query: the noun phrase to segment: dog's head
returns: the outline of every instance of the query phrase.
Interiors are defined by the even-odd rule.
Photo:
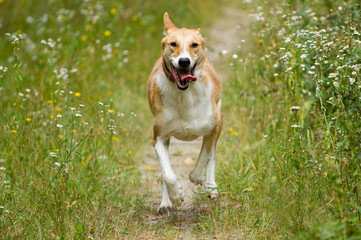
[[[168,68],[174,79],[179,90],[186,90],[189,86],[190,81],[195,81],[198,79],[194,75],[196,67],[198,68],[202,66],[205,58],[205,41],[202,37],[199,29],[189,29],[183,28],[179,29],[173,24],[168,15],[166,12],[164,16],[165,36],[162,40],[162,49],[163,47],[162,55],[167,68]]]

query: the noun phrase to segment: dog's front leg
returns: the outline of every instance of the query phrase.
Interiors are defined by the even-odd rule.
[[[206,191],[212,199],[218,197],[217,185],[215,181],[215,154],[216,144],[221,131],[221,127],[216,127],[212,134],[208,136],[204,136],[203,139],[202,149],[201,150],[198,161],[193,171],[189,174],[189,178],[193,183],[198,184],[204,184],[204,186]],[[204,179],[203,172],[206,167],[206,179],[205,184]]]
[[[160,205],[158,209],[158,211],[160,214],[164,214],[172,210],[172,203],[169,197],[169,195],[166,183],[165,182],[163,178],[162,191],[162,200]],[[166,150],[166,155],[169,156],[169,149],[170,139],[166,139],[168,140],[164,141],[164,146]]]
[[[166,139],[160,136],[156,138],[156,142],[154,146],[158,157],[158,159],[162,169],[163,185],[163,192],[162,201],[160,206],[158,210],[160,213],[164,213],[171,209],[173,204],[176,206],[180,206],[184,199],[184,197],[181,186],[178,182],[176,176],[171,167],[168,153],[169,139],[170,138]]]

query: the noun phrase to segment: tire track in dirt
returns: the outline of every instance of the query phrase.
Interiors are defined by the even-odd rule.
[[[202,207],[197,199],[200,191],[203,191],[203,186],[198,187],[189,181],[188,175],[194,167],[200,151],[202,143],[202,137],[193,141],[184,142],[171,137],[169,154],[172,167],[184,191],[185,199],[181,207],[172,212],[172,216],[161,216],[157,213],[157,209],[161,201],[161,192],[162,182],[161,169],[154,149],[150,145],[145,149],[144,156],[144,164],[139,167],[141,171],[146,193],[149,197],[148,201],[151,211],[146,217],[149,224],[154,224],[162,220],[167,222],[176,217],[177,221],[182,223],[179,226],[185,239],[192,239],[189,228],[183,226],[193,222],[191,218],[200,214]],[[215,20],[214,24],[207,29],[202,29],[207,41],[207,54],[214,66],[223,81],[226,79],[226,70],[221,67],[227,56],[223,57],[222,50],[226,50],[230,53],[235,49],[242,39],[247,37],[250,33],[249,26],[250,22],[247,13],[235,8],[228,7],[224,9],[223,17]]]

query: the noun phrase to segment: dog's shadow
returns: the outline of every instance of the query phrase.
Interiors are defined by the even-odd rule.
[[[168,212],[163,214],[158,213],[158,209],[159,203],[152,203],[149,210],[151,213],[146,215],[146,223],[149,225],[159,226],[159,227],[170,224],[176,226],[181,229],[187,227],[185,226],[199,223],[202,217],[206,217],[212,215],[213,208],[217,206],[221,203],[221,197],[214,199],[210,199],[207,195],[202,186],[197,189],[200,191],[193,195],[191,207],[182,205],[181,207],[175,208]]]

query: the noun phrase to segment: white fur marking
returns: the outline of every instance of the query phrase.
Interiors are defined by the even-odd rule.
[[[197,81],[189,83],[192,85],[187,90],[183,91],[176,88],[173,83],[168,80],[163,73],[158,75],[156,80],[163,98],[164,109],[162,119],[162,126],[165,126],[160,134],[168,137],[173,136],[181,140],[192,140],[200,136],[208,135],[211,133],[213,124],[213,116],[211,103],[212,85],[205,86],[205,85],[201,78],[200,74],[196,70]]]
[[[162,204],[163,202],[165,207],[169,205],[168,200],[170,199],[172,203],[178,206],[183,202],[184,198],[184,197],[181,186],[178,182],[176,176],[171,167],[168,155],[168,150],[165,144],[166,140],[162,137],[158,137],[155,145],[155,149],[158,156],[158,159],[162,168],[163,182],[166,186],[163,186],[163,193]]]
[[[174,58],[172,56],[171,60],[172,64],[175,68],[180,68],[179,63],[179,59],[182,58],[186,58],[190,59],[191,63],[190,64],[190,68],[193,68],[195,63],[195,62],[191,57],[190,53],[186,50],[187,48],[186,49],[186,44],[184,44],[184,49],[182,53],[180,53],[178,57]]]

